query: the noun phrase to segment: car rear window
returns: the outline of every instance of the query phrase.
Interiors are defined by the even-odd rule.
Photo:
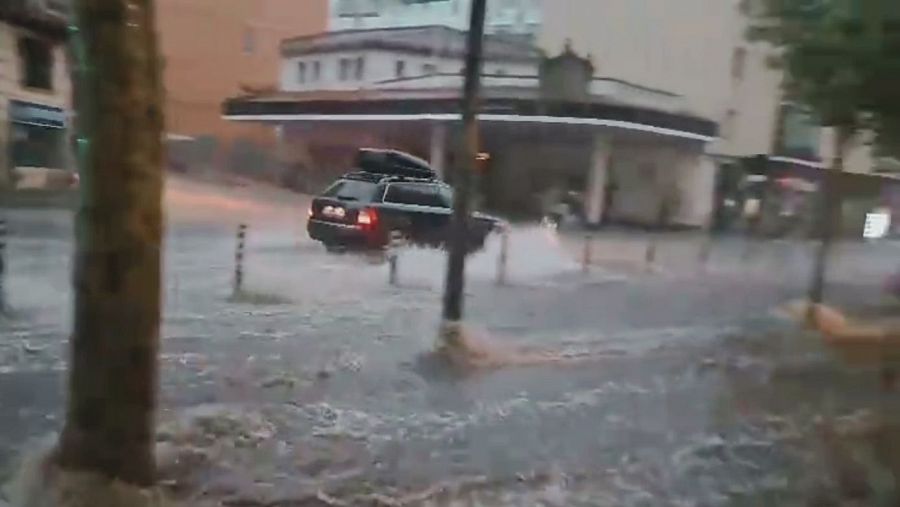
[[[450,188],[440,185],[413,183],[396,183],[388,186],[385,196],[385,202],[444,208],[451,208],[452,194]]]
[[[378,187],[375,183],[353,180],[338,180],[321,194],[326,197],[342,200],[368,202],[374,199]]]

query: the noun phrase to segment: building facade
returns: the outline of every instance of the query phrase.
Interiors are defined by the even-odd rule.
[[[468,29],[471,0],[330,0],[329,31],[355,30],[365,29],[438,25],[463,30]],[[539,32],[541,23],[541,0],[493,0],[488,2],[485,31],[490,34],[500,34],[517,35],[529,40],[533,39]]]
[[[685,112],[679,95],[612,77],[597,76],[592,62],[565,48],[558,57],[548,58],[533,44],[505,34],[490,34],[485,37],[482,83],[481,145],[485,156],[478,179],[485,206],[510,215],[537,216],[544,211],[544,193],[574,191],[587,195],[585,216],[592,225],[609,220],[647,225],[702,226],[710,210],[703,195],[709,195],[714,175],[704,156],[705,146],[716,137],[715,123]],[[302,188],[311,191],[351,168],[356,149],[363,146],[400,148],[430,160],[435,168],[450,180],[457,165],[452,149],[460,143],[459,111],[467,33],[445,25],[340,31],[286,40],[281,47],[283,62],[279,92],[251,94],[227,102],[226,113],[233,121],[270,123],[278,128],[285,157],[309,177],[320,179]],[[622,177],[609,177],[616,170]]]
[[[557,50],[568,41],[577,51],[593,55],[603,73],[673,91],[683,96],[689,111],[714,119],[721,125],[720,138],[710,146],[710,154],[723,162],[763,154],[814,166],[827,165],[833,156],[833,133],[828,129],[817,128],[811,118],[784,102],[781,90],[782,74],[766,63],[772,53],[767,44],[747,42],[746,33],[752,20],[749,9],[752,3],[745,0],[651,0],[639,3],[628,0],[567,0],[563,10],[552,0],[543,0],[539,45],[547,51]],[[862,138],[853,149],[847,164],[847,171],[864,173],[872,171],[873,165],[870,151]]]
[[[280,63],[278,45],[286,37],[323,32],[327,24],[327,0],[156,0],[160,47],[164,62],[164,83],[166,91],[166,126],[171,163],[180,167],[220,168],[225,167],[240,171],[268,170],[276,163],[268,157],[275,140],[271,130],[254,125],[240,125],[222,120],[220,108],[226,98],[250,89],[277,89]]]
[[[18,181],[29,178],[40,181],[23,183],[44,186],[49,174],[74,170],[69,148],[70,104],[71,85],[66,60],[65,42],[66,30],[66,12],[62,9],[53,9],[53,4],[37,6],[33,3],[13,1],[0,5],[0,187],[11,184],[14,178]]]
[[[406,81],[409,86],[426,87],[445,76],[462,76],[465,47],[461,30],[439,26],[421,26],[332,32],[286,40],[281,46],[281,63],[280,86],[281,91],[346,90],[377,88]],[[537,77],[539,56],[534,48],[517,40],[489,38],[490,47],[486,54],[484,69],[486,75],[507,76],[511,79]]]

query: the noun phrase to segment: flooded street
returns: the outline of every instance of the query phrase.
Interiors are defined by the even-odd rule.
[[[578,262],[578,238],[563,239],[538,227],[513,228],[507,286],[495,284],[499,239],[470,259],[466,307],[471,335],[493,344],[547,351],[566,360],[549,364],[460,372],[435,356],[445,258],[442,252],[408,249],[399,254],[399,287],[389,286],[385,260],[369,256],[328,254],[306,237],[304,199],[207,195],[190,186],[169,193],[170,219],[166,255],[159,457],[167,487],[187,505],[699,505],[807,505],[814,493],[827,495],[830,489],[816,417],[847,415],[860,408],[896,407],[878,396],[876,371],[845,369],[811,336],[773,310],[804,292],[810,246],[786,243],[758,245],[752,261],[740,261],[747,246],[736,239],[718,242],[707,269],[698,269],[689,243],[661,246],[660,269],[647,272],[598,261],[586,274]],[[0,467],[10,468],[18,454],[61,427],[70,310],[71,217],[62,211],[8,211],[11,230],[7,295],[15,313],[0,326]],[[896,258],[896,245],[842,246],[832,299],[861,307],[881,302],[877,279]],[[235,232],[238,222],[249,223],[244,294],[231,298]],[[635,257],[626,241],[613,235],[597,237],[596,255]]]

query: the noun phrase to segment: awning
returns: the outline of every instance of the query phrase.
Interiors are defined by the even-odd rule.
[[[349,92],[345,94],[332,92],[325,96],[309,94],[292,97],[288,95],[229,99],[223,106],[224,119],[238,121],[288,122],[293,121],[383,121],[458,121],[461,117],[461,101],[455,96],[418,97],[411,93],[408,97],[399,97],[395,91],[381,95],[372,92],[365,95]],[[707,119],[631,106],[591,102],[543,102],[533,99],[488,97],[481,100],[479,120],[487,122],[538,124],[581,125],[622,129],[707,142],[716,138],[719,125]]]
[[[67,116],[66,112],[63,108],[36,103],[17,100],[10,100],[9,105],[9,117],[11,122],[21,124],[48,128],[65,129],[67,124]]]

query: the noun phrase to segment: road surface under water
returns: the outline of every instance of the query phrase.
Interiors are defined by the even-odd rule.
[[[195,198],[190,187],[177,197],[212,213],[174,212],[167,238],[159,454],[165,486],[188,505],[379,505],[805,505],[814,492],[830,491],[815,418],[878,405],[873,372],[842,369],[816,341],[770,311],[801,293],[807,265],[805,245],[759,255],[762,264],[749,271],[735,267],[727,244],[719,254],[722,269],[702,272],[677,268],[646,274],[593,267],[586,274],[558,237],[539,228],[515,228],[510,237],[509,285],[495,285],[499,239],[469,260],[466,308],[470,335],[491,346],[539,351],[562,362],[460,371],[435,356],[445,258],[441,252],[404,248],[399,259],[399,287],[390,287],[383,257],[328,254],[302,233],[303,202],[278,205],[230,195]],[[0,325],[0,464],[12,466],[16,455],[60,428],[70,306],[69,269],[72,250],[70,216],[56,212],[10,211],[13,232],[8,289],[15,313]],[[235,298],[231,290],[236,223],[249,222],[244,292]],[[838,281],[834,296],[858,303],[878,297],[857,269]]]

